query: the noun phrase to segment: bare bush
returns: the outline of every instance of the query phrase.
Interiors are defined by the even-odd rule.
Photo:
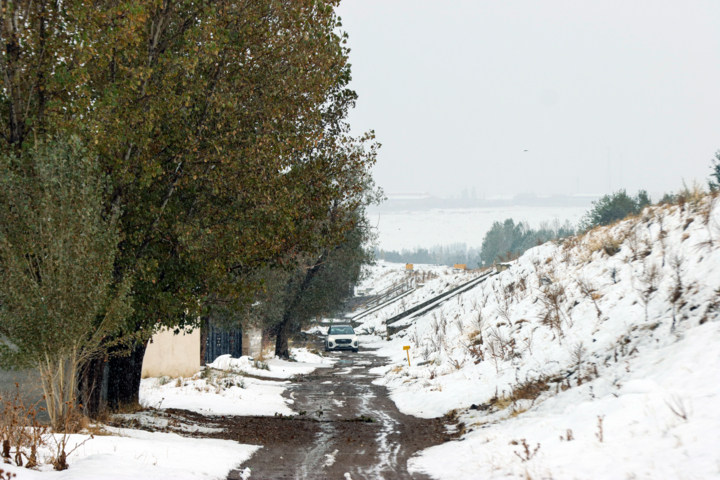
[[[422,347],[421,351],[421,355],[424,361],[427,362],[429,361],[429,358],[432,352],[430,346],[428,342],[425,342]]]
[[[514,451],[515,455],[519,457],[522,462],[526,462],[532,459],[537,453],[540,447],[539,442],[536,446],[532,451],[530,447],[527,443],[525,439],[521,439],[520,444],[523,448],[522,452]],[[510,444],[516,445],[519,443],[514,441]]]
[[[485,320],[482,314],[482,310],[477,310],[475,315],[471,317],[472,326],[476,331],[481,332],[484,330],[485,326]]]
[[[659,283],[662,279],[663,273],[661,269],[653,262],[645,262],[643,268],[643,273],[639,276],[640,286],[635,288],[639,295],[645,307],[645,314],[646,322],[648,319],[648,307],[653,295],[657,292]]]
[[[15,383],[15,395],[2,402],[2,411],[0,411],[0,437],[2,441],[2,458],[5,464],[13,463],[17,466],[31,468],[38,466],[38,449],[46,444],[45,437],[50,428],[40,424],[37,418],[38,413],[44,409],[38,407],[39,402],[34,404],[26,405],[20,395],[19,384]],[[0,401],[4,400],[0,396]]]
[[[601,318],[602,312],[598,305],[597,300],[601,297],[596,288],[591,282],[585,279],[580,278],[576,280],[576,282],[581,292],[585,297],[591,300],[596,310],[597,315],[599,320]]]
[[[539,290],[539,299],[541,303],[540,321],[544,325],[558,332],[559,335],[563,336],[563,321],[567,321],[568,325],[572,328],[572,321],[565,313],[561,303],[565,300],[565,290],[563,285],[558,283],[552,283]]]

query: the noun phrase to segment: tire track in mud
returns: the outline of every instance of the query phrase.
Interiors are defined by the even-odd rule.
[[[241,471],[247,467],[251,469],[251,480],[265,480],[286,479],[309,480],[332,479],[345,480],[347,472],[352,480],[369,479],[429,479],[426,475],[416,473],[410,474],[407,470],[407,460],[418,451],[451,439],[454,435],[447,432],[446,426],[451,423],[446,419],[422,419],[401,414],[390,398],[386,387],[372,384],[376,376],[369,373],[370,369],[385,364],[383,359],[362,350],[360,353],[333,353],[338,360],[333,368],[320,369],[290,385],[284,395],[295,402],[290,406],[297,412],[306,411],[305,416],[296,416],[294,420],[288,420],[288,435],[305,425],[317,427],[313,433],[306,436],[304,442],[269,442],[238,470],[231,472],[227,479],[239,479]],[[276,423],[282,420],[270,417],[267,421]]]

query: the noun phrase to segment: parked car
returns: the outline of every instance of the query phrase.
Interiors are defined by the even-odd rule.
[[[325,341],[325,351],[340,350],[351,350],[356,353],[359,348],[359,343],[358,338],[351,325],[332,325],[329,328]]]

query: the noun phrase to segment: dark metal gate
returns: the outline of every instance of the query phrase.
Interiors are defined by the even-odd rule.
[[[218,356],[229,354],[234,358],[239,358],[242,354],[242,331],[238,330],[228,331],[217,328],[209,319],[206,323],[207,333],[205,353],[205,363],[212,363]]]

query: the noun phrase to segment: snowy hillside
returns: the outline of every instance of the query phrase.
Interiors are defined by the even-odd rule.
[[[431,448],[412,460],[411,468],[444,479],[506,478],[603,479],[720,478],[720,321],[720,211],[709,196],[689,204],[647,208],[642,215],[558,244],[551,243],[529,250],[508,269],[412,321],[409,327],[385,341],[369,336],[367,345],[390,359],[377,382],[388,386],[394,400],[402,412],[423,417],[438,417],[454,410],[465,433],[462,439]],[[359,330],[382,334],[385,320],[399,311],[395,304],[364,319]],[[455,274],[445,271],[417,292],[415,301],[458,281]],[[409,344],[412,367],[408,367],[404,346]],[[403,308],[412,308],[410,298]]]

